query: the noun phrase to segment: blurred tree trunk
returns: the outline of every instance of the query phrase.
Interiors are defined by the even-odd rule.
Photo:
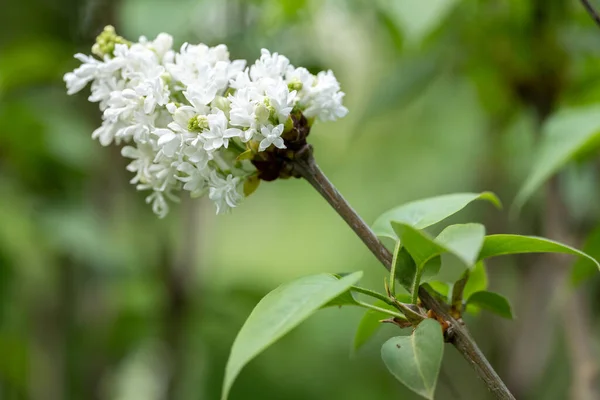
[[[162,274],[167,296],[167,304],[165,308],[164,325],[165,340],[168,346],[170,354],[170,375],[167,399],[180,399],[185,398],[184,383],[186,375],[184,369],[186,364],[188,344],[186,335],[189,325],[191,311],[195,310],[194,319],[200,318],[198,304],[191,304],[201,296],[202,285],[198,280],[194,270],[197,264],[197,250],[200,245],[200,207],[201,203],[184,195],[182,201],[180,215],[181,227],[177,235],[180,239],[181,247],[175,250],[165,249],[165,257]],[[194,288],[194,296],[190,295],[192,287]]]
[[[534,264],[523,269],[520,287],[522,310],[517,312],[520,317],[516,338],[510,340],[511,351],[508,383],[517,398],[525,397],[539,379],[549,356],[551,343],[555,340],[554,332],[561,313],[570,321],[565,325],[565,332],[570,351],[568,355],[571,360],[572,382],[571,394],[574,400],[600,399],[600,392],[595,391],[589,380],[590,373],[582,373],[582,365],[590,372],[596,369],[589,366],[595,362],[590,357],[593,353],[590,341],[580,339],[590,334],[587,308],[582,306],[582,299],[580,295],[561,305],[559,311],[550,307],[564,283],[571,260],[563,255],[541,255]],[[555,23],[565,18],[552,12],[552,8],[565,14],[565,1],[548,2],[535,0],[532,14],[532,36],[536,39],[532,42],[531,51],[534,56],[535,73],[529,81],[519,82],[514,89],[524,103],[534,110],[538,124],[538,133],[552,112],[559,97],[565,72],[564,61],[558,41]],[[558,177],[554,177],[546,186],[541,232],[534,232],[543,236],[572,245],[579,241],[580,233],[572,231],[568,211],[563,201]]]

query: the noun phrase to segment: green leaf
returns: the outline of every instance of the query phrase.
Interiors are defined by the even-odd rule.
[[[503,255],[529,253],[559,253],[575,255],[584,258],[589,262],[591,262],[600,270],[600,264],[594,258],[574,248],[551,240],[539,237],[503,234],[486,236],[483,246],[479,255],[480,260],[496,256]]]
[[[427,261],[440,254],[448,251],[447,248],[436,242],[434,238],[430,237],[427,233],[415,228],[408,224],[396,222],[392,222],[392,226],[404,247],[406,248],[414,260],[418,268],[421,269]]]
[[[434,239],[424,232],[404,223],[392,222],[392,226],[403,244],[414,260],[417,267],[412,277],[397,274],[403,282],[412,280],[410,291],[414,294],[422,282],[434,278],[440,270],[439,260],[435,259],[445,253],[449,253],[456,257],[460,262],[459,266],[454,266],[451,271],[446,271],[444,275],[452,282],[457,279],[463,273],[465,268],[473,268],[485,236],[485,228],[480,224],[464,224],[452,225],[443,230],[438,237]]]
[[[468,266],[473,267],[476,262],[485,237],[485,227],[481,224],[473,223],[461,224],[451,225],[446,228],[437,236],[436,241],[441,244]]]
[[[444,341],[441,326],[435,319],[424,319],[417,327],[411,336],[400,336],[389,339],[382,347],[381,352],[382,358],[389,371],[402,383],[414,392],[427,399],[433,399],[443,355],[443,347]]]
[[[421,282],[423,272],[426,265],[435,267],[440,265],[434,259],[442,253],[447,252],[446,248],[441,246],[435,242],[435,240],[425,233],[412,227],[412,226],[401,223],[392,222],[392,226],[398,235],[401,241],[414,261],[416,265],[413,276],[401,276],[401,282],[411,282],[407,287],[408,291],[412,294],[412,302],[416,303],[418,289]],[[429,267],[427,277],[431,278],[437,274],[437,270],[432,271]]]
[[[361,306],[356,300],[353,294],[349,289],[327,303],[322,308],[330,307],[355,306]]]
[[[340,279],[330,274],[321,274],[304,277],[279,287],[265,296],[254,309],[244,324],[234,341],[226,368],[222,394],[222,400],[227,399],[231,387],[242,368],[260,353],[298,325],[327,303],[346,291],[362,278],[362,272],[356,272]]]
[[[377,331],[381,325],[380,321],[390,317],[388,314],[369,309],[364,314],[360,321],[355,334],[353,345],[353,350],[356,351],[366,343]],[[396,308],[378,299],[373,305],[393,311],[398,311]]]
[[[463,298],[468,299],[473,293],[486,290],[488,286],[487,272],[483,260],[476,263],[475,268],[470,272],[468,280],[464,288],[463,293]]]
[[[396,266],[395,275],[396,279],[402,286],[408,290],[411,288],[414,280],[414,276],[416,275],[417,267],[414,261],[411,256],[408,252],[405,247],[400,247],[398,251],[397,255],[395,255]]]
[[[596,267],[583,258],[579,258],[574,264],[571,275],[571,281],[573,285],[577,285],[590,278],[596,275],[598,272]],[[597,260],[600,259],[600,227],[597,227],[587,238],[583,247],[583,251],[593,257]]]
[[[541,185],[568,162],[593,148],[598,146],[600,139],[600,104],[586,107],[563,110],[550,117],[542,128],[542,136],[539,150],[530,173],[517,195],[513,205],[513,210],[518,210]]]
[[[431,280],[436,277],[439,273],[442,266],[442,260],[441,256],[435,256],[428,260],[425,264],[422,269],[421,276],[421,283],[427,282]]]
[[[257,175],[252,175],[245,180],[243,186],[243,192],[245,197],[248,197],[256,191],[259,186],[261,181],[258,177]]]
[[[467,305],[474,305],[508,319],[513,319],[512,307],[506,298],[496,293],[488,291],[480,291],[472,294],[467,301]]]
[[[391,225],[392,222],[404,223],[418,229],[422,229],[435,224],[445,219],[466,207],[470,203],[476,200],[487,200],[499,208],[502,206],[499,200],[492,192],[485,192],[481,193],[461,193],[444,195],[415,201],[394,208],[384,213],[376,219],[372,227],[374,232],[381,237],[388,237],[396,240],[398,237]]]
[[[381,320],[389,318],[390,315],[370,309],[368,309],[363,316],[360,321],[355,334],[353,345],[353,351],[357,351],[361,347],[374,335],[381,326]],[[397,309],[381,300],[378,300],[372,304],[378,307],[397,312]],[[395,296],[401,303],[409,303],[411,300],[410,296],[406,294],[399,294]]]

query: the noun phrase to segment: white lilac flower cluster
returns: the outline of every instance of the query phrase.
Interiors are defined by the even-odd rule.
[[[348,111],[342,104],[343,94],[333,73],[329,71],[314,75],[304,68],[294,68],[286,57],[263,49],[260,58],[248,68],[244,60],[229,60],[228,47],[184,44],[178,51],[172,50],[173,38],[162,32],[152,42],[143,37],[135,44],[122,39],[109,25],[98,37],[92,51],[97,57],[80,54],[74,56],[83,64],[64,76],[69,95],[78,92],[91,82],[89,101],[99,103],[103,123],[91,134],[104,146],[123,143],[122,156],[132,159],[127,169],[135,175],[131,181],[138,189],[152,191],[146,200],[161,218],[169,212],[168,200],[178,201],[178,192],[185,189],[193,198],[206,194],[215,203],[218,213],[223,213],[238,205],[244,197],[242,190],[244,182],[256,176],[256,169],[243,153],[256,153],[286,148],[283,134],[292,128],[291,112],[301,112],[306,119],[333,120],[344,116]]]

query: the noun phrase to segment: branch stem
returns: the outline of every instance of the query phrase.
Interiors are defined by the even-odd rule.
[[[387,309],[376,306],[365,302],[359,301],[356,302],[362,307],[376,311],[382,313],[389,315],[402,320],[403,321],[407,321],[407,318],[403,315],[397,312]]]
[[[395,306],[395,302],[391,299],[386,296],[372,290],[361,287],[355,286],[351,286],[351,291],[353,291],[375,298],[384,302],[389,305],[394,306]]]
[[[395,289],[396,277],[395,279],[396,272],[396,268],[398,260],[397,259],[402,246],[401,242],[398,240],[396,243],[393,256],[392,263],[390,269],[389,291],[391,295],[391,296],[395,296]]]
[[[336,189],[316,164],[312,155],[310,147],[304,157],[299,157],[292,161],[292,166],[297,173],[311,184],[344,220],[381,263],[390,271],[392,267],[392,255],[370,228]],[[424,305],[438,316],[449,323],[448,340],[452,343],[468,362],[496,399],[505,400],[514,400],[513,396],[483,354],[463,324],[454,319],[448,312],[448,306],[441,303],[430,294],[424,287],[420,287],[418,291],[419,297]]]

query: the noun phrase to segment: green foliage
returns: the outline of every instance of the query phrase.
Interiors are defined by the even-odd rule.
[[[416,300],[416,294],[421,283],[424,270],[429,261],[445,253],[454,254],[461,262],[463,267],[453,272],[451,280],[457,280],[466,268],[473,268],[483,242],[485,234],[485,228],[480,224],[468,224],[452,225],[448,227],[436,238],[430,237],[427,233],[418,230],[407,224],[392,222],[393,227],[401,242],[416,263],[416,268],[413,275],[409,276],[400,275],[414,272],[404,268],[396,273],[401,282],[412,280],[410,291],[413,295],[413,299]],[[427,272],[428,278],[434,278],[439,270],[439,264],[436,269],[431,267]]]
[[[354,337],[353,346],[353,351],[359,350],[377,331],[381,325],[381,321],[390,317],[386,314],[375,310],[367,310],[361,319],[359,323]],[[373,304],[379,307],[395,311],[396,308],[380,300],[378,300]]]
[[[358,306],[360,305],[356,299],[353,293],[349,290],[347,290],[336,297],[322,307],[339,307],[352,305],[353,306]]]
[[[381,356],[387,368],[397,379],[414,392],[427,399],[433,399],[443,355],[444,340],[440,324],[435,319],[424,319],[410,336],[400,336],[389,339],[382,347]]]
[[[512,308],[508,300],[504,297],[496,293],[488,291],[479,291],[470,295],[467,300],[467,305],[474,305],[508,319],[512,319],[513,317]]]
[[[447,218],[461,210],[470,203],[476,200],[486,200],[500,208],[501,204],[498,198],[492,192],[485,192],[481,193],[461,193],[444,195],[415,201],[394,208],[384,213],[376,219],[372,226],[373,231],[380,237],[388,237],[394,239],[398,238],[391,224],[393,222],[406,224],[418,229],[422,229],[435,224]]]
[[[593,105],[579,108],[562,110],[554,115],[544,124],[541,141],[535,161],[528,177],[515,198],[514,207],[519,208],[525,203],[534,192],[540,188],[543,183],[570,161],[588,153],[600,145],[600,105]]]
[[[215,218],[198,202],[167,221],[156,222],[143,203],[143,197],[126,184],[132,176],[116,163],[114,149],[101,149],[89,136],[101,118],[85,99],[90,92],[67,98],[61,76],[77,64],[71,55],[88,51],[91,40],[105,24],[117,21],[129,38],[168,31],[181,41],[228,44],[232,58],[254,58],[262,46],[288,55],[294,64],[333,70],[341,81],[350,114],[343,122],[317,127],[311,139],[323,167],[366,217],[397,199],[488,187],[498,193],[513,193],[515,180],[523,179],[535,148],[540,154],[528,184],[536,187],[519,199],[522,203],[571,160],[579,161],[595,148],[595,110],[600,99],[598,29],[577,2],[476,2],[445,0],[314,2],[290,0],[122,1],[29,0],[3,4],[0,54],[0,398],[28,398],[42,392],[49,398],[92,398],[100,392],[114,398],[129,398],[123,391],[141,396],[169,375],[169,397],[180,399],[217,398],[221,389],[220,374],[236,330],[262,295],[260,288],[296,275],[303,268],[312,273],[325,264],[335,271],[367,261],[366,253],[333,213],[301,184],[266,185],[232,216]],[[344,313],[331,313],[321,328],[306,327],[306,335],[296,335],[268,352],[273,365],[248,369],[236,387],[243,398],[269,400],[408,398],[394,385],[383,384],[369,347],[360,361],[346,362],[347,341],[315,339],[315,334],[347,335]],[[531,390],[531,398],[568,398],[569,353],[559,339],[548,359],[543,388]],[[546,123],[539,144],[535,144],[540,105],[549,109],[565,104],[581,106],[559,136],[546,135],[553,120],[563,115],[562,110]],[[562,195],[577,196],[580,203],[597,204],[596,160],[589,160],[591,191],[574,192],[568,174],[560,176]],[[568,220],[570,233],[579,240],[598,224],[597,209],[580,207],[577,221]],[[488,287],[482,260],[475,265],[464,288],[464,300]],[[471,319],[475,331],[502,352],[507,343],[493,327]],[[450,259],[435,257],[424,267],[422,281],[444,278]],[[523,215],[518,226],[524,232],[538,232],[544,217],[540,206]],[[572,278],[577,283],[598,273],[596,265],[582,256],[574,264]],[[157,341],[165,354],[131,363],[147,340]],[[446,360],[461,384],[473,377],[462,360]],[[582,250],[599,259],[600,233],[592,232]],[[406,248],[399,247],[398,270],[417,268]],[[493,286],[501,292],[520,283],[508,272]],[[428,281],[448,299],[454,282]],[[357,299],[347,290],[328,304],[347,305]],[[481,385],[471,385],[466,398],[487,399]],[[498,214],[490,208],[484,219],[498,228]],[[306,244],[302,251],[291,251],[297,236]],[[388,222],[383,236],[397,237]],[[378,302],[374,305],[394,312],[395,308]],[[200,218],[191,218],[195,207],[201,208]],[[361,130],[360,139],[346,133]],[[365,314],[389,317],[369,309]],[[310,375],[328,379],[305,379],[310,367]],[[452,397],[438,388],[439,398]],[[173,324],[178,315],[186,324]],[[466,222],[474,215],[465,209]],[[77,290],[65,291],[65,282]]]
[[[365,312],[358,325],[353,342],[353,351],[359,350],[377,331],[381,326],[381,320],[389,318],[389,315],[375,310],[370,309]],[[375,306],[393,311],[397,311],[396,308],[383,301],[379,300],[374,303]],[[407,303],[411,301],[410,295],[397,295],[396,297],[399,302]]]
[[[467,224],[459,224],[448,226],[439,234],[435,240],[446,248],[450,252],[455,255],[470,269],[474,268],[480,250],[483,244],[485,233],[485,227],[481,224],[473,223]]]
[[[340,279],[330,274],[323,274],[308,276],[283,285],[268,294],[260,301],[246,321],[234,341],[226,369],[222,393],[222,400],[227,398],[232,385],[242,368],[251,360],[326,304],[346,291],[362,277],[362,272],[356,272]]]
[[[463,290],[463,298],[467,299],[474,293],[480,291],[486,290],[488,286],[488,281],[487,272],[483,260],[476,263],[474,270],[470,271],[468,280]]]
[[[501,255],[532,253],[558,253],[574,255],[581,257],[592,263],[600,270],[600,264],[596,259],[585,253],[569,246],[544,238],[529,236],[502,234],[486,236],[483,246],[479,255],[480,260]]]
[[[401,246],[396,246],[393,259],[394,265],[395,280],[399,282],[405,289],[410,290],[412,287],[414,281],[414,277],[417,271],[417,265],[405,247]]]

